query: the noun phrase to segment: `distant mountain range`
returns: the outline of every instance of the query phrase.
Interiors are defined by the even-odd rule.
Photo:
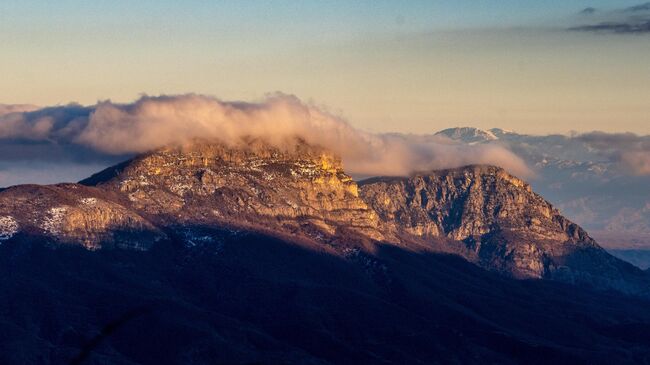
[[[187,364],[224,363],[547,363],[636,363],[650,360],[650,316],[645,309],[650,301],[650,274],[608,254],[587,233],[532,190],[531,185],[497,167],[475,166],[419,173],[409,177],[377,177],[357,183],[346,174],[338,157],[298,139],[281,149],[253,139],[234,146],[197,141],[185,146],[171,146],[138,156],[74,184],[12,186],[0,192],[0,343],[0,363]],[[485,134],[467,129],[450,133],[456,139],[471,134],[472,143],[500,140],[508,133],[496,130]]]
[[[628,173],[602,155],[599,151],[592,148],[581,139],[563,135],[539,136],[520,134],[496,128],[485,131],[475,128],[452,128],[435,133],[461,143],[474,144],[480,143],[504,145],[523,158],[537,172],[537,177],[531,181],[533,187],[562,211],[566,215],[586,228],[604,245],[609,248],[628,249],[650,249],[650,176],[635,176]]]

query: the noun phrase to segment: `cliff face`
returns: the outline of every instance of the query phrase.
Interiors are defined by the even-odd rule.
[[[470,249],[476,252],[478,262],[481,266],[522,278],[561,278],[567,281],[597,281],[606,285],[620,285],[622,272],[636,272],[629,265],[610,256],[581,228],[564,217],[549,203],[533,192],[528,184],[497,167],[485,166],[470,166],[462,168],[420,174],[407,178],[374,178],[360,183],[361,196],[378,214],[380,218],[395,229],[404,231],[411,235],[426,238],[442,237],[463,242]]]
[[[115,176],[103,181],[92,178],[82,183],[93,184],[127,196],[130,204],[135,210],[142,211],[161,223],[208,224],[218,222],[234,224],[262,224],[271,228],[292,232],[298,231],[316,239],[339,236],[340,230],[377,240],[386,239],[379,227],[380,223],[377,215],[359,196],[357,184],[343,171],[340,159],[321,149],[298,143],[283,150],[254,141],[245,146],[230,147],[199,142],[187,147],[166,148],[134,159]]]
[[[583,282],[638,293],[648,292],[646,274],[607,254],[581,228],[569,221],[521,180],[496,167],[474,166],[415,175],[408,178],[374,178],[357,184],[343,170],[340,159],[325,151],[298,141],[283,149],[250,140],[247,145],[229,146],[197,142],[187,146],[169,147],[143,155],[99,173],[77,184],[64,184],[53,186],[19,186],[0,192],[0,243],[25,235],[42,236],[55,243],[80,244],[91,249],[116,247],[146,250],[159,240],[179,240],[188,245],[214,241],[208,229],[217,228],[257,231],[280,236],[284,239],[310,242],[351,259],[371,253],[376,244],[396,245],[412,251],[454,251],[485,268],[521,278],[552,278],[570,282]]]
[[[464,242],[477,253],[484,264],[524,277],[543,277],[549,268],[549,258],[579,247],[595,247],[593,240],[581,229],[561,216],[558,211],[538,195],[532,192],[529,185],[499,168],[486,166],[471,166],[464,168],[421,174],[408,178],[378,178],[361,182],[361,193],[365,201],[387,222],[391,222],[395,228],[416,236],[431,237],[444,237]]]

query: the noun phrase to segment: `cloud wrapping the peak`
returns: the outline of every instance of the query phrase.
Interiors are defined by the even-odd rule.
[[[308,106],[293,96],[275,94],[260,103],[226,102],[210,97],[195,95],[144,97],[132,104],[115,104],[108,102],[99,103],[90,116],[88,124],[78,136],[77,141],[94,147],[109,153],[142,152],[166,145],[186,142],[196,138],[214,139],[227,143],[236,143],[244,137],[262,138],[274,145],[280,146],[292,137],[299,136],[312,143],[316,143],[332,148],[337,148],[339,144],[348,143],[346,139],[356,132],[350,125],[313,107]]]
[[[211,97],[193,94],[155,97],[144,96],[130,104],[121,104],[105,101],[90,107],[75,105],[47,108],[34,111],[0,116],[0,141],[39,141],[59,145],[83,146],[107,155],[119,155],[141,153],[167,145],[187,143],[197,138],[213,140],[228,144],[238,144],[245,138],[257,138],[281,148],[300,137],[308,143],[324,147],[341,156],[348,172],[357,176],[392,175],[405,175],[418,171],[456,167],[471,164],[488,164],[500,166],[519,176],[531,178],[532,174],[522,159],[502,146],[490,145],[469,146],[456,143],[443,137],[393,134],[373,134],[356,129],[342,119],[312,105],[304,103],[294,96],[276,93],[259,103],[227,102]]]

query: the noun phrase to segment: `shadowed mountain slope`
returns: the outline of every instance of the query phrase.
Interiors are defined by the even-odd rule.
[[[646,310],[648,302],[611,293],[595,292],[551,281],[524,281],[511,279],[484,270],[453,255],[410,252],[394,246],[379,245],[374,255],[354,250],[341,257],[309,245],[298,245],[267,236],[239,231],[203,230],[214,239],[188,247],[183,239],[162,241],[149,251],[117,250],[88,251],[74,246],[53,250],[38,243],[12,242],[0,246],[0,309],[0,361],[4,364],[66,363],[81,356],[84,364],[218,364],[279,363],[302,364],[394,363],[541,364],[547,362],[581,364],[650,362],[650,316]]]
[[[374,241],[416,251],[455,253],[485,268],[519,278],[543,278],[590,285],[599,288],[610,288],[648,296],[648,277],[644,272],[608,254],[582,229],[562,216],[554,207],[532,191],[528,184],[499,168],[487,166],[474,166],[414,175],[408,178],[373,178],[357,184],[344,172],[340,159],[325,150],[297,140],[282,150],[253,139],[244,145],[231,146],[201,142],[154,151],[105,170],[78,184],[64,184],[53,186],[17,186],[0,193],[0,215],[5,223],[5,240],[17,233],[41,235],[54,242],[80,244],[87,248],[118,247],[145,249],[181,229],[191,242],[210,238],[181,227],[190,226],[230,227],[275,235],[284,240],[307,241],[340,250],[365,249]]]
[[[343,170],[340,160],[322,149],[298,141],[281,150],[255,140],[242,147],[203,143],[167,148],[144,154],[76,184],[15,186],[0,192],[0,360],[1,364],[74,363],[93,364],[370,363],[642,363],[650,361],[650,316],[647,312],[648,274],[607,254],[582,229],[565,218],[521,180],[496,167],[476,166],[419,174],[406,178],[376,178],[356,184]]]

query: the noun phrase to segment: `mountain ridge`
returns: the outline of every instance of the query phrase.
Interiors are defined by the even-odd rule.
[[[532,192],[530,185],[499,168],[488,166],[471,166],[463,168],[438,171],[426,174],[416,174],[411,177],[386,179],[378,178],[360,182],[364,198],[384,220],[396,220],[400,226],[416,236],[446,237],[463,243],[478,255],[474,262],[487,269],[503,272],[519,278],[551,278],[571,282],[595,282],[597,286],[614,287],[631,292],[647,292],[646,278],[629,264],[611,257],[581,228],[561,215],[558,210],[540,196]],[[625,275],[633,276],[638,283],[627,286]],[[394,197],[413,197],[395,201]]]
[[[497,140],[498,136],[490,130],[483,130],[478,128],[470,127],[456,127],[452,128],[448,128],[437,132],[433,135],[440,136],[444,136],[453,140],[461,140],[464,142],[471,144]]]
[[[14,186],[0,193],[0,293],[0,363],[27,364],[86,362],[90,364],[144,364],[277,363],[296,364],[393,363],[540,364],[549,362],[578,364],[635,363],[649,362],[648,274],[608,255],[580,228],[557,214],[527,183],[493,166],[474,166],[356,182],[346,175],[340,160],[323,149],[297,143],[280,148],[260,145],[252,149],[221,145],[174,146],[144,154],[76,184]]]
[[[49,187],[17,186],[0,193],[0,216],[15,220],[20,232],[39,235],[60,243],[77,242],[89,249],[116,247],[147,250],[161,240],[193,234],[182,226],[228,227],[257,230],[297,241],[304,240],[336,248],[342,255],[356,247],[372,251],[375,244],[389,244],[416,250],[455,253],[484,268],[520,278],[553,279],[647,295],[647,278],[605,253],[585,231],[565,218],[550,204],[533,192],[529,184],[497,167],[479,165],[415,174],[410,177],[377,177],[357,183],[344,172],[340,159],[324,149],[297,141],[280,149],[255,140],[239,147],[199,141],[186,146],[172,146],[141,155],[100,172],[76,184],[61,184]],[[21,208],[30,214],[11,214]],[[209,236],[196,233],[197,237],[209,241]]]
[[[498,138],[494,140],[483,140],[478,142],[463,137],[462,131],[469,129],[474,131],[470,135],[481,134],[477,128],[452,128],[446,130],[447,137],[460,144],[469,144],[496,145],[510,150],[525,161],[528,166],[534,170],[536,177],[531,182],[536,191],[552,202],[575,221],[590,232],[607,249],[646,248],[650,245],[650,195],[647,187],[650,182],[650,177],[637,167],[630,166],[621,160],[621,156],[628,150],[633,151],[648,137],[626,134],[625,138],[631,138],[629,145],[620,144],[608,146],[607,138],[615,140],[617,135],[598,132],[565,135],[561,134],[538,135],[510,132],[495,128],[487,130]],[[622,133],[618,138],[624,138]]]

